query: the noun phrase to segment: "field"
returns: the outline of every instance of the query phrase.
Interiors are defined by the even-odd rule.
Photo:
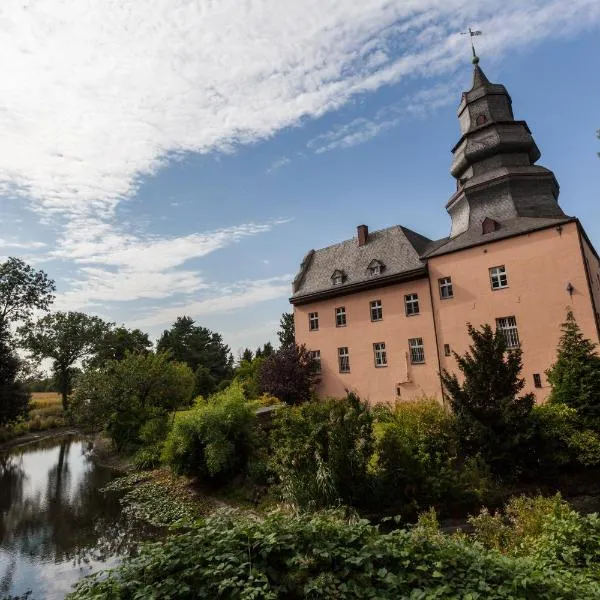
[[[62,417],[63,412],[61,398],[59,394],[55,392],[33,392],[31,402],[30,421],[36,417]]]

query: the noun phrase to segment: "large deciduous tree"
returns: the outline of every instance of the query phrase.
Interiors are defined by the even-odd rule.
[[[99,341],[103,338],[109,326],[102,319],[79,312],[56,312],[43,317],[36,322],[27,324],[19,329],[23,347],[30,351],[33,357],[37,359],[52,359],[54,372],[62,398],[63,408],[68,410],[68,398],[72,388],[72,382],[75,365],[93,354]]]
[[[506,341],[501,331],[494,332],[487,323],[479,331],[468,324],[468,331],[473,343],[463,356],[453,353],[463,377],[463,383],[459,381],[456,375],[443,371],[442,380],[454,411],[462,447],[470,454],[480,454],[496,474],[507,477],[514,475],[527,455],[526,447],[533,434],[531,415],[534,403],[534,394],[519,395],[525,384],[520,375],[522,364],[521,349],[507,350]]]
[[[43,271],[34,269],[19,258],[10,257],[4,262],[0,263],[0,331],[6,331],[10,322],[22,321],[30,318],[34,309],[47,310],[54,299],[55,284]]]
[[[283,313],[280,320],[280,327],[277,333],[281,347],[290,347],[295,345],[295,332],[294,313]]]
[[[551,402],[563,404],[576,409],[580,418],[585,425],[600,430],[600,357],[596,352],[596,346],[589,339],[585,338],[576,321],[572,311],[568,311],[565,321],[562,326],[562,332],[557,351],[557,360],[546,373],[552,389],[550,398]]]
[[[192,318],[185,316],[178,318],[169,330],[164,331],[157,344],[157,351],[168,351],[174,360],[186,363],[196,375],[197,382],[196,393],[205,396],[215,391],[222,382],[230,380],[233,374],[233,357],[228,346],[224,343],[221,335],[201,326],[196,325]]]
[[[0,335],[0,427],[15,422],[18,418],[27,416],[29,408],[30,395],[18,378],[20,367],[20,362],[11,346],[7,335]]]
[[[109,328],[103,337],[99,342],[95,349],[95,355],[92,361],[93,365],[100,365],[105,362],[113,360],[119,361],[124,359],[128,353],[135,354],[144,354],[148,353],[152,345],[148,335],[138,329],[128,329],[124,326]]]

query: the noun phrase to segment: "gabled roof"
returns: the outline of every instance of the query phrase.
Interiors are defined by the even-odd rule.
[[[431,241],[418,233],[401,226],[394,226],[389,228],[368,233],[367,243],[359,247],[356,237],[351,239],[313,252],[305,265],[301,277],[297,277],[292,301],[308,296],[312,296],[329,292],[334,288],[337,293],[347,293],[364,282],[372,284],[374,280],[368,272],[368,267],[372,261],[377,260],[385,265],[385,272],[375,280],[381,284],[390,279],[394,279],[405,274],[409,275],[420,270],[425,271],[425,263],[419,258],[420,254]],[[345,275],[344,284],[332,286],[331,276],[333,269],[342,270]]]

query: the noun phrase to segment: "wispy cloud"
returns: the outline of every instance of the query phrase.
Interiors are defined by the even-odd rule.
[[[291,163],[291,160],[287,157],[284,156],[277,159],[266,169],[266,173],[269,174],[285,166],[290,163]]]
[[[0,237],[0,248],[10,248],[17,249],[34,250],[43,248],[48,245],[39,241],[21,242],[2,239]]]

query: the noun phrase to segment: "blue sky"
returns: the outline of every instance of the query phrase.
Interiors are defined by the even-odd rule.
[[[0,110],[0,257],[18,255],[46,270],[58,282],[56,309],[86,311],[157,335],[182,313],[223,334],[233,351],[274,339],[280,314],[288,309],[291,281],[305,252],[354,236],[356,224],[366,223],[372,230],[400,223],[435,239],[449,234],[449,219],[443,207],[456,187],[449,173],[450,149],[459,138],[456,111],[461,91],[471,86],[470,47],[460,32],[471,26],[485,33],[476,39],[483,68],[490,79],[507,85],[517,119],[526,119],[543,154],[539,163],[554,170],[561,187],[560,202],[566,213],[580,217],[593,242],[600,248],[600,162],[595,132],[600,126],[600,79],[595,72],[600,51],[600,2],[593,0],[468,1],[464,0],[277,0],[220,0],[107,0],[101,4],[90,0],[3,0],[0,15],[2,89]]]

